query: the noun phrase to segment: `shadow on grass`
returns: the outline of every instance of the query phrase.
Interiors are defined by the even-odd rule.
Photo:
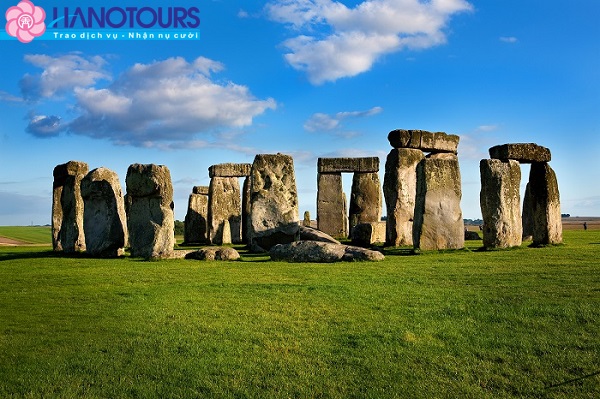
[[[47,250],[43,251],[36,251],[16,252],[6,253],[0,254],[0,261],[14,260],[23,259],[42,259],[53,258],[66,257],[64,254],[55,252],[51,250]],[[78,255],[77,257],[82,257]]]

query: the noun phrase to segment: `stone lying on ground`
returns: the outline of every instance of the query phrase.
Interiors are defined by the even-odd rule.
[[[357,172],[366,173],[379,171],[379,157],[373,157],[351,158],[345,157],[347,158],[318,158],[317,167],[318,165],[318,173],[350,173]]]
[[[521,163],[550,162],[551,158],[551,154],[548,148],[532,143],[516,143],[514,144],[506,144],[494,146],[489,149],[490,157],[494,159],[508,160],[510,159],[515,160]]]
[[[470,241],[477,240],[482,240],[482,239],[478,233],[474,231],[465,230],[465,240],[472,240]]]
[[[132,257],[155,258],[169,258],[172,254],[175,241],[174,237],[173,188],[169,169],[165,165],[143,164],[131,164],[128,169],[126,179],[127,195],[126,202],[130,249]]]
[[[391,131],[388,135],[388,139],[392,147],[397,148],[411,148],[433,153],[444,152],[452,153],[456,154],[460,138],[459,136],[445,133],[443,132],[434,132],[436,133],[420,130],[410,130],[399,129]]]
[[[58,251],[62,251],[66,253],[83,252],[86,248],[83,224],[83,217],[84,207],[83,200],[81,196],[80,185],[81,181],[88,173],[89,169],[86,162],[71,161],[56,166],[53,171],[53,178],[52,233],[53,250]]]
[[[250,241],[250,246],[254,252],[260,249],[267,250],[277,244],[294,242],[299,238],[299,228],[298,199],[293,160],[291,156],[282,154],[258,154],[254,160],[251,175],[251,184]]]
[[[340,244],[340,242],[329,235],[321,231],[308,226],[299,226],[300,238],[301,241],[312,241],[327,242],[336,244]]]
[[[232,261],[240,259],[240,255],[234,248],[226,247],[206,247],[196,251],[190,252],[185,255],[185,259],[202,260],[211,260]]]
[[[379,252],[357,247],[330,243],[313,241],[299,241],[288,244],[279,244],[270,249],[269,253],[272,260],[277,261],[321,263],[330,263],[344,261],[352,262],[353,261],[380,261],[385,259],[384,255]]]
[[[209,178],[218,177],[241,177],[250,176],[252,164],[226,163],[213,165],[209,167]]]
[[[91,256],[104,257],[117,257],[123,255],[128,238],[126,217],[123,194],[117,173],[102,167],[93,170],[84,177],[81,182],[81,193],[84,203],[84,226],[86,250]]]
[[[351,234],[352,242],[353,245],[363,247],[369,247],[373,244],[378,243],[384,243],[386,239],[386,221],[379,221],[381,222],[361,223],[353,227]]]

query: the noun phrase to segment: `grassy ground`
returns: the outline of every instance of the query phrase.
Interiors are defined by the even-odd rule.
[[[27,244],[44,244],[51,245],[52,241],[51,228],[47,226],[33,226],[29,227],[19,226],[15,227],[7,226],[0,226],[0,237],[6,237]]]
[[[59,257],[46,248],[0,247],[0,398],[196,398],[200,397],[269,398],[600,398],[600,231],[565,231],[565,246],[482,252],[473,250],[481,243],[470,243],[471,250],[408,256],[405,250],[389,250],[384,263],[300,264],[265,262],[266,258],[245,255],[242,262],[206,262],[179,260],[146,262],[135,259],[102,260],[79,257]]]

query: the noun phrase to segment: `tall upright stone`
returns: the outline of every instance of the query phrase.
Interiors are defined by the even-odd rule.
[[[242,187],[242,241],[247,244],[250,242],[251,208],[251,181],[250,176],[245,176]]]
[[[548,163],[534,162],[531,166],[529,182],[531,192],[533,215],[533,245],[538,245],[557,244],[562,243],[562,224],[560,208],[560,198],[557,180],[555,173]]]
[[[123,255],[128,237],[126,217],[123,194],[117,173],[109,169],[102,167],[91,171],[81,180],[81,194],[84,204],[84,217],[83,223],[87,253],[96,257],[117,257]]]
[[[130,248],[132,257],[142,257],[147,259],[156,258],[166,258],[172,255],[175,242],[174,235],[173,190],[169,168],[163,165],[145,164],[131,164],[128,169],[126,178],[127,196],[126,203]]]
[[[422,151],[417,149],[402,149],[394,149],[388,154],[385,166],[385,171],[383,189],[387,210],[386,245],[390,246],[413,245],[413,224],[416,194],[417,178],[416,167],[424,159],[424,155]]]
[[[531,193],[529,181],[526,185],[525,193],[523,198],[522,219],[522,231],[523,241],[531,241],[533,238],[534,225],[533,208],[533,199]]]
[[[194,186],[192,194],[189,195],[188,208],[185,219],[184,228],[184,244],[203,244],[207,242],[207,238],[208,226],[207,222],[208,218],[209,186]]]
[[[520,194],[519,190],[521,178],[520,163],[514,160],[485,159],[480,162],[481,185],[480,204],[484,224],[483,235],[483,245],[487,248],[504,248],[518,246],[522,244],[522,225],[520,207]]]
[[[461,178],[458,159],[456,155],[448,153],[440,156],[432,155],[420,162],[417,168],[417,190],[413,228],[413,246],[418,249],[427,250],[459,249],[464,247],[464,223],[460,206],[460,202],[462,194],[461,187]]]
[[[353,227],[361,223],[366,223],[379,222],[381,219],[382,203],[382,191],[379,176],[376,172],[365,173],[355,172],[353,176],[349,214],[349,227],[351,232]]]
[[[69,253],[80,252],[86,249],[83,221],[84,206],[80,188],[81,181],[87,174],[89,170],[87,163],[75,161],[71,161],[56,166],[53,171],[53,195],[52,218],[52,241],[54,250]]]
[[[223,237],[230,237],[233,243],[239,243],[242,241],[241,234],[242,222],[241,195],[239,181],[237,177],[221,177],[215,176],[211,178],[209,189],[209,206],[208,215],[209,237],[211,244],[220,245],[224,244]],[[227,227],[230,228],[228,232],[223,231]],[[228,222],[226,226],[225,221]]]
[[[293,242],[299,238],[299,222],[298,199],[293,160],[291,156],[282,154],[260,154],[255,157],[252,167],[251,178],[251,247],[255,250],[268,250],[275,245]]]
[[[348,235],[347,224],[347,208],[343,190],[341,173],[318,173],[317,178],[318,189],[317,194],[317,229],[335,238],[346,238]]]

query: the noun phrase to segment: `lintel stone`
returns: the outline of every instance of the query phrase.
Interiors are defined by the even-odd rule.
[[[354,172],[365,173],[379,172],[379,157],[364,157],[362,158],[318,158],[318,173],[350,173]]]
[[[551,158],[551,153],[548,148],[532,143],[516,143],[512,144],[506,144],[494,146],[489,149],[490,157],[493,159],[509,160],[510,159],[515,160],[521,163],[541,163],[550,162]]]
[[[430,132],[422,130],[411,130],[397,129],[392,131],[388,135],[388,139],[392,147],[397,148],[406,148],[419,149],[425,152],[440,153],[452,153],[456,154],[460,138],[459,136],[440,132]]]
[[[192,193],[194,194],[209,195],[209,186],[195,186],[193,187],[193,191]]]
[[[225,163],[213,165],[209,167],[209,178],[218,177],[243,177],[250,176],[251,170],[252,165],[246,163],[242,164],[238,163]]]

